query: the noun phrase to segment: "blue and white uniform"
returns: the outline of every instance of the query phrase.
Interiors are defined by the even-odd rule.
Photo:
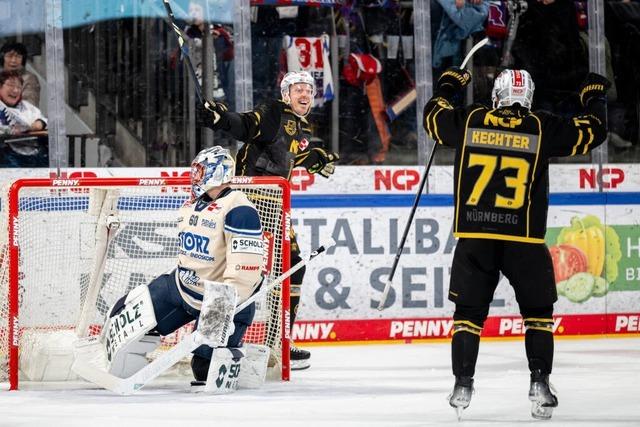
[[[233,284],[237,290],[239,303],[249,297],[260,283],[263,259],[263,250],[262,229],[258,213],[253,205],[242,192],[228,188],[222,191],[214,201],[206,194],[193,201],[188,201],[180,208],[178,225],[180,244],[177,270],[160,276],[149,284],[149,288],[157,321],[156,330],[163,336],[171,333],[180,327],[198,317],[203,295],[203,280],[208,280]],[[252,304],[234,317],[235,331],[228,343],[229,348],[239,345],[246,329],[251,323],[254,313],[254,304]]]
[[[177,273],[179,277],[178,288],[184,300],[194,308],[200,309],[203,292],[203,280],[222,282],[234,285],[237,289],[239,301],[243,301],[251,295],[259,282],[264,253],[261,224],[257,211],[243,192],[226,189],[216,200],[212,200],[205,195],[194,201],[187,201],[180,210],[178,224],[180,242]]]

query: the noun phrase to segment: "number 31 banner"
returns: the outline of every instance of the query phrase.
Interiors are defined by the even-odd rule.
[[[330,40],[328,35],[324,34],[319,37],[297,37],[285,36],[284,42],[286,51],[288,71],[309,71],[315,80],[317,90],[315,98],[315,105],[320,106],[324,104],[324,102],[332,100],[334,96],[334,92],[329,55]]]

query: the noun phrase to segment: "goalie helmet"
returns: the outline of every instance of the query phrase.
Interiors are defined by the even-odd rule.
[[[312,90],[312,94],[311,105],[309,111],[313,106],[313,99],[316,94],[316,88],[315,81],[313,77],[309,72],[305,71],[295,71],[286,73],[282,80],[280,84],[282,99],[285,103],[290,104],[291,100],[289,95],[291,86],[298,83],[304,83],[310,85]]]
[[[197,199],[212,188],[222,185],[231,181],[235,174],[235,162],[229,150],[219,146],[215,146],[203,150],[198,154],[191,164],[191,176],[192,196]]]
[[[505,69],[496,77],[492,92],[493,107],[496,108],[511,106],[517,103],[528,109],[531,108],[535,85],[529,73],[525,70],[517,70]]]

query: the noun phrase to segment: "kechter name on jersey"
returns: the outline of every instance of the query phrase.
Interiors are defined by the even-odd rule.
[[[471,133],[468,144],[487,145],[529,152],[533,151],[531,143],[532,139],[530,135],[518,134],[511,132],[505,132],[496,130],[476,129],[470,129]]]

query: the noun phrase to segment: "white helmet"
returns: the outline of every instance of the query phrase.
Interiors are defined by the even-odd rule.
[[[235,174],[235,162],[229,150],[218,146],[214,146],[201,151],[191,163],[191,176],[192,194],[194,198],[198,198],[212,188],[222,185],[231,181]]]
[[[299,83],[305,83],[310,85],[312,89],[312,94],[311,105],[309,111],[313,106],[313,99],[316,94],[316,88],[315,81],[313,77],[309,72],[305,71],[293,71],[285,74],[280,84],[282,99],[285,103],[290,104],[290,100],[289,91],[291,85]]]
[[[492,92],[493,107],[498,108],[507,106],[511,106],[517,103],[528,109],[531,108],[535,85],[529,73],[525,70],[517,70],[505,69],[496,77]]]

